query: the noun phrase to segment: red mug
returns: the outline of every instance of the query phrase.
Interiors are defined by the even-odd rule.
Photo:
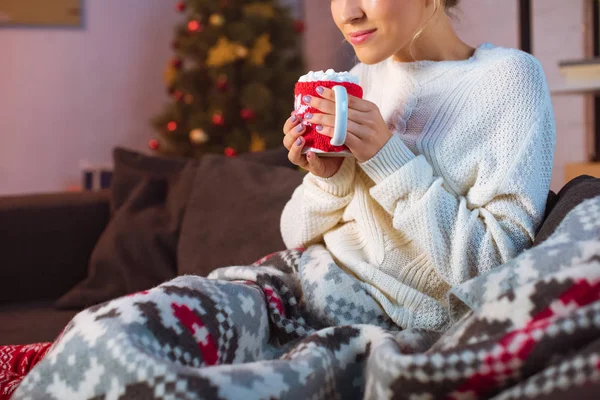
[[[319,80],[307,82],[297,82],[295,86],[295,112],[298,118],[302,119],[302,124],[306,126],[306,130],[303,136],[305,140],[305,145],[302,151],[303,154],[311,151],[320,156],[351,156],[349,149],[344,144],[347,131],[348,99],[348,95],[363,98],[363,88],[354,82],[341,82],[329,80]],[[316,91],[317,86],[320,86],[334,90],[336,97],[336,118],[334,130],[334,137],[330,138],[316,131],[316,126],[309,121],[304,120],[304,115],[307,113],[317,114],[322,112],[304,103],[302,99],[307,95],[314,97],[321,97]]]

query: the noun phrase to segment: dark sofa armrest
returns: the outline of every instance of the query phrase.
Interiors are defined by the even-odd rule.
[[[58,298],[86,276],[88,263],[92,251],[100,235],[105,228],[110,217],[109,197],[107,191],[101,191],[0,197],[0,282],[2,286],[0,293],[0,304],[50,299]]]

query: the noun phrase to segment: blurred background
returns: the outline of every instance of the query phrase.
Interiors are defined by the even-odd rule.
[[[234,123],[237,135],[221,142],[215,149],[231,156],[243,151],[255,151],[269,146],[269,136],[260,132],[260,109],[242,96],[233,121],[223,120],[228,115],[210,107],[190,123],[184,106],[191,103],[213,82],[222,93],[239,84],[232,80],[239,74],[264,71],[264,83],[273,78],[263,64],[279,62],[283,65],[296,57],[298,71],[328,69],[348,70],[355,62],[352,49],[344,43],[330,17],[329,2],[321,0],[281,0],[279,4],[290,7],[288,14],[273,14],[270,8],[244,10],[247,21],[227,21],[233,14],[216,10],[209,15],[197,15],[193,0],[189,4],[168,0],[96,0],[56,1],[63,14],[57,12],[55,23],[24,14],[19,22],[11,15],[16,5],[30,0],[0,0],[0,195],[47,192],[82,189],[82,170],[105,167],[109,171],[113,147],[120,146],[150,153],[168,149],[170,145],[161,138],[166,131],[179,133],[186,145],[199,148],[225,124]],[[558,191],[570,177],[585,173],[596,174],[600,113],[596,97],[597,81],[593,72],[598,51],[598,6],[596,0],[462,0],[455,23],[460,36],[472,46],[487,42],[501,46],[521,48],[535,55],[542,63],[552,90],[557,123],[557,141],[552,189]],[[218,32],[237,22],[239,35],[244,35],[244,23],[260,23],[267,15],[275,21],[288,21],[277,35],[239,39],[247,46],[235,47],[231,42],[218,44],[208,39],[220,37]],[[186,58],[194,48],[219,57],[219,73],[211,76],[211,82],[196,81]],[[236,72],[229,63],[228,54],[255,60],[252,71]],[[272,106],[292,110],[294,104],[278,101],[274,94],[265,92]],[[216,7],[227,7],[228,0],[205,0]],[[298,38],[299,54],[294,53],[294,38]]]

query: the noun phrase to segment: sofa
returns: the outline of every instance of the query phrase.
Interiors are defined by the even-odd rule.
[[[122,295],[146,289],[181,274],[205,275],[218,266],[251,263],[264,255],[284,248],[279,233],[279,215],[293,191],[301,182],[304,173],[289,163],[285,150],[273,150],[230,158],[211,154],[200,161],[145,156],[119,147],[114,152],[115,169],[112,188],[106,191],[26,195],[0,198],[0,282],[4,283],[0,296],[0,345],[53,341],[72,317],[83,308]],[[585,199],[600,195],[600,180],[582,175],[569,183],[557,194],[549,192],[545,221],[538,233],[534,246],[547,239],[569,211]]]
[[[205,276],[215,267],[240,263],[251,263],[268,253],[285,249],[279,233],[279,214],[296,186],[301,183],[303,173],[289,162],[285,148],[245,154],[234,158],[210,154],[201,161],[167,157],[150,156],[117,147],[114,151],[115,168],[111,190],[56,193],[0,197],[0,282],[5,283],[0,295],[0,345],[53,341],[71,318],[82,308],[122,295],[154,286],[179,274],[192,273]],[[179,239],[181,230],[187,231],[185,243]]]

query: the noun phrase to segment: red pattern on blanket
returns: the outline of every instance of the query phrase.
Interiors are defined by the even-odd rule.
[[[34,343],[36,344],[0,346],[0,400],[8,400],[21,381],[36,364],[44,358],[52,343]]]

